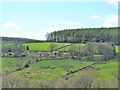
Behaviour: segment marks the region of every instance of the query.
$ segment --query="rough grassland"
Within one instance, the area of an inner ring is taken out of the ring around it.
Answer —
[[[29,77],[31,77],[30,81],[34,80],[47,81],[54,79],[54,78],[63,76],[67,73],[66,69],[66,65],[68,65],[73,66],[69,69],[71,70],[75,70],[91,64],[92,63],[94,62],[90,61],[86,61],[72,60],[71,60],[46,60],[44,61],[32,64],[29,68],[24,69],[13,73],[12,74],[18,77],[24,79],[28,79],[23,75],[27,72],[31,73],[29,74],[25,74]],[[107,62],[106,64],[97,64],[93,66],[96,68],[100,68],[100,70],[94,70],[94,72],[93,72],[97,79],[104,80],[115,80],[118,73],[118,63],[116,59],[115,60]],[[14,63],[18,62],[18,60],[14,58],[3,58],[3,67],[3,71],[8,70],[15,70],[16,68],[16,64]],[[85,72],[87,73],[85,74],[89,74],[89,72],[87,71],[93,71],[92,68],[91,70],[85,71],[87,70],[83,70],[78,73],[75,73],[73,77],[77,76],[82,73]],[[27,59],[23,58],[25,59],[23,60],[29,60]]]
[[[25,58],[27,57],[23,58],[8,58],[4,57],[6,58],[2,58],[2,69],[3,73],[5,71],[9,71],[9,72],[14,71],[19,67],[17,65],[21,63],[25,62],[29,60],[31,60],[31,58]]]

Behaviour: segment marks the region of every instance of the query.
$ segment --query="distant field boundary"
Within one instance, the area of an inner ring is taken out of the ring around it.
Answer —
[[[97,64],[98,63],[102,61],[98,61],[96,62],[95,62],[89,65],[76,70],[70,72],[65,75],[68,75],[73,74],[85,69],[92,66],[93,65]]]
[[[57,50],[70,46],[74,44],[72,43],[73,44],[65,45],[54,50]]]

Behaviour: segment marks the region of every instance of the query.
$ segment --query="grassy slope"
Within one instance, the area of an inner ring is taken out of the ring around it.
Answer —
[[[36,63],[34,64],[30,66],[30,67],[23,70],[19,71],[13,74],[15,74],[19,76],[19,77],[24,78],[24,77],[20,75],[24,72],[27,72],[38,71],[40,72],[36,74],[32,74],[34,80],[35,79],[39,79],[48,80],[57,76],[65,75],[66,73],[66,71],[64,65],[71,65],[74,67],[70,69],[73,70],[75,70],[83,67],[83,66],[91,64],[93,62],[81,62],[77,60],[47,60],[42,62]],[[3,68],[3,72],[4,71],[9,69],[10,70],[15,70],[16,68],[15,62],[17,62],[17,60],[9,58],[3,58],[3,66],[4,64]],[[55,67],[55,69],[49,69],[51,68],[45,69],[41,67],[49,67],[47,66],[51,67]],[[9,62],[10,59],[11,61],[11,63],[7,63]],[[12,66],[11,64],[12,62]]]
[[[5,71],[11,71],[9,72],[14,71],[18,68],[17,64],[19,63],[22,63],[26,61],[33,59],[31,58],[26,58],[28,57],[22,58],[9,58],[6,57],[2,58],[2,69],[3,73]]]
[[[2,45],[2,47],[6,47],[14,44],[15,43],[9,42],[3,42]]]
[[[51,50],[50,45],[52,43],[48,42],[43,42],[39,43],[27,43],[23,45],[27,46],[28,45],[30,50],[37,51],[37,50],[46,51],[50,51]],[[54,43],[52,44],[56,44],[56,46],[57,48],[65,45],[68,45],[70,43]]]
[[[39,62],[31,65],[30,67],[20,71],[13,73],[15,75],[21,78],[25,78],[22,74],[25,72],[31,72],[31,73],[33,74],[31,74],[28,75],[32,77],[32,80],[50,80],[54,78],[55,77],[59,77],[66,74],[66,71],[64,65],[69,64],[67,65],[71,65],[74,67],[70,69],[73,70],[75,70],[83,67],[92,63],[94,62],[85,61],[71,60],[47,60],[45,61]],[[115,60],[113,61],[111,61],[106,64],[99,64],[95,65],[95,67],[99,67],[101,69],[97,71],[95,73],[95,76],[96,74],[98,78],[105,80],[114,79],[116,78],[113,74],[117,75],[118,65],[117,61]],[[8,70],[15,70],[17,68],[15,63],[17,62],[17,59],[13,58],[3,58],[3,71]],[[47,66],[51,67],[55,67],[55,69],[48,68],[46,69],[41,67],[49,67]],[[33,73],[32,72],[34,71],[37,71],[37,73]],[[24,60],[29,60],[27,59],[26,59]],[[75,74],[76,75],[79,73]],[[10,62],[12,63],[9,63]]]

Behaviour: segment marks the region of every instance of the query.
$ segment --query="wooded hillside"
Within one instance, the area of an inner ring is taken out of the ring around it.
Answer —
[[[94,42],[115,42],[113,43],[118,44],[119,40],[118,42],[118,35],[119,37],[118,32],[118,27],[114,27],[110,28],[92,28],[76,29],[68,29],[57,31],[51,32],[53,33],[48,33],[47,36],[47,41],[53,42],[57,42],[70,43],[79,43]]]

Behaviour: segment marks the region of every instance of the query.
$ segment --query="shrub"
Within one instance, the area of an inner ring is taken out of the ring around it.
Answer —
[[[28,68],[29,66],[29,62],[28,61],[24,63],[23,64],[23,68]]]
[[[17,71],[20,70],[25,69],[23,68],[28,68],[30,66],[30,62],[28,61],[24,61],[18,60],[20,61],[16,62]]]

